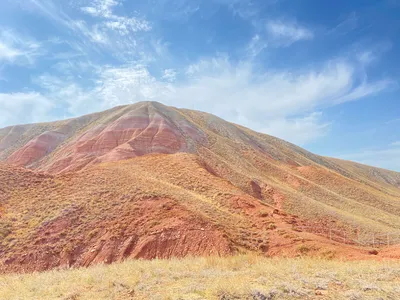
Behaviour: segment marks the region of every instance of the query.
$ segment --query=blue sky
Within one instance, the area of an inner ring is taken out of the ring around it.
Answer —
[[[103,110],[118,105],[148,100],[158,101],[170,105],[207,111],[225,119],[292,142],[318,154],[342,158],[400,171],[400,92],[399,88],[400,68],[400,0],[340,0],[336,1],[302,0],[65,0],[2,0],[0,6],[0,127],[18,124],[63,119]]]

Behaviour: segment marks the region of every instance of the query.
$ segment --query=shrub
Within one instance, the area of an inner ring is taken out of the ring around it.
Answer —
[[[12,225],[8,223],[2,222],[0,222],[0,238],[3,239],[7,237],[12,231]]]
[[[311,249],[307,246],[305,245],[301,245],[299,246],[298,246],[297,250],[300,254],[304,255],[310,252]]]
[[[378,251],[375,249],[371,250],[368,252],[368,253],[372,255],[378,255]]]

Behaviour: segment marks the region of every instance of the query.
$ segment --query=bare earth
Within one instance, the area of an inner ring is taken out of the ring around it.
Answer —
[[[352,260],[366,259],[391,260],[400,258],[399,245],[389,241],[388,246],[372,251],[373,245],[362,247],[350,242],[356,238],[368,242],[371,235],[398,233],[400,229],[400,173],[340,160],[318,156],[296,146],[273,137],[255,132],[205,113],[169,107],[154,102],[143,102],[75,119],[50,123],[17,126],[0,129],[0,272],[42,271],[58,267],[77,267],[121,261],[127,258],[165,258],[191,256],[221,256],[245,253],[256,253],[263,256],[295,257],[306,256]],[[317,232],[333,231],[330,237]]]

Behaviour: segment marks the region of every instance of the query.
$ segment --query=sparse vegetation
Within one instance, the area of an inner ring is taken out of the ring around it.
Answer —
[[[297,250],[300,254],[304,255],[310,252],[311,251],[310,247],[309,247],[305,245],[302,245],[298,246]]]
[[[283,255],[289,257],[300,255],[342,258],[350,255],[368,259],[399,256],[393,252],[379,251],[378,257],[368,254],[368,249],[356,249],[329,245],[330,241],[308,233],[293,230],[293,223],[301,220],[291,216],[273,212],[274,208],[261,201],[250,196],[224,179],[214,176],[201,167],[197,156],[190,154],[179,153],[172,155],[148,155],[129,160],[98,165],[80,172],[56,176],[37,174],[26,170],[9,167],[0,168],[0,187],[5,191],[8,198],[2,207],[1,233],[3,237],[0,241],[4,255],[0,259],[0,270],[44,270],[59,266],[61,262],[74,266],[107,260],[111,262],[135,255],[148,258],[207,254],[211,251],[222,254],[237,254],[252,251],[272,256]],[[158,243],[161,252],[149,254],[138,248],[152,249],[155,242],[152,238],[162,234],[162,229],[174,233],[163,237],[173,244],[177,237],[184,237],[185,243],[189,243],[189,238],[197,234],[198,240],[195,245],[185,244],[179,249],[173,245],[169,251],[162,252],[165,247]],[[301,243],[313,250],[308,252],[296,249]],[[202,238],[205,233],[213,238]],[[202,250],[197,252],[199,244]]]
[[[19,128],[22,132],[10,134],[10,129],[0,130],[0,139],[7,138],[0,160],[48,172],[42,173],[0,164],[0,272],[45,270],[65,265],[77,267],[102,262],[113,262],[128,258],[181,257],[187,255],[229,255],[253,252],[270,256],[316,256],[341,258],[349,256],[360,259],[378,259],[400,257],[399,251],[393,248],[397,238],[390,238],[387,233],[400,230],[400,192],[398,185],[400,174],[318,156],[280,140],[225,121],[205,113],[167,107],[158,103],[145,102],[117,108],[90,116],[53,123],[27,125]],[[373,255],[368,253],[369,248],[343,244],[355,238],[367,242],[369,233],[373,234],[373,248],[384,244],[388,249],[379,248],[379,254]],[[44,132],[64,133],[61,144],[29,143]],[[143,128],[143,119],[148,119],[152,126]],[[172,154],[151,153],[159,151]],[[104,129],[98,132],[98,125]]]
[[[99,234],[100,230],[97,228],[93,229],[92,231],[90,231],[88,235],[88,239],[91,239]]]
[[[0,221],[0,239],[4,239],[10,234],[12,230],[11,231],[12,225],[10,223],[6,222],[4,222]]]
[[[269,216],[268,211],[264,210],[262,210],[259,212],[259,216],[263,218],[264,218]]]
[[[375,249],[373,249],[369,251],[369,254],[374,255],[378,255],[379,252]]]
[[[349,262],[312,259],[270,259],[252,255],[225,258],[215,257],[144,261],[128,261],[105,266],[98,266],[87,269],[63,270],[21,275],[0,275],[0,300],[22,299],[132,299],[400,299],[400,263],[392,261],[376,262],[366,261]]]

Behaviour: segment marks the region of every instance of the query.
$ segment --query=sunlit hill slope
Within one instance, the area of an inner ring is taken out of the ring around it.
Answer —
[[[339,231],[348,237],[400,231],[400,173],[385,170],[316,155],[287,142],[225,121],[207,113],[169,107],[153,102],[142,102],[78,118],[58,122],[16,126],[0,129],[0,269],[5,272],[19,270],[42,270],[60,266],[86,266],[102,262],[120,261],[126,258],[147,258],[195,255],[222,255],[246,252],[256,252],[268,255],[294,256],[302,254],[356,258],[369,256],[368,249],[345,243]],[[334,236],[328,238],[300,228],[311,227],[335,230]],[[379,252],[378,257],[397,257],[399,253],[390,247]]]

